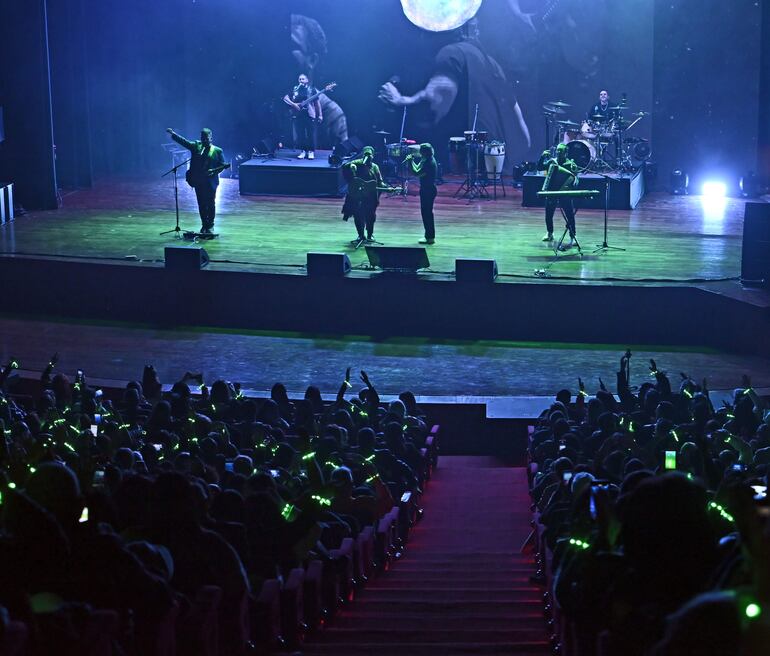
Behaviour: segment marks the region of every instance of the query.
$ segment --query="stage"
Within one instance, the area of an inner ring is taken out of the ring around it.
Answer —
[[[582,210],[577,220],[583,256],[574,251],[555,257],[549,245],[540,241],[544,231],[542,210],[521,207],[521,191],[509,188],[507,198],[469,202],[452,198],[462,179],[457,177],[441,187],[436,204],[437,243],[427,248],[431,268],[413,277],[385,276],[369,269],[365,251],[351,247],[354,226],[341,220],[341,200],[239,195],[237,179],[221,180],[216,228],[220,238],[203,244],[212,262],[202,272],[182,273],[163,270],[164,247],[186,243],[158,233],[174,228],[173,191],[166,180],[107,179],[91,189],[65,194],[61,210],[30,213],[0,228],[0,278],[17,293],[7,294],[6,307],[9,312],[54,315],[89,319],[138,320],[157,325],[207,325],[231,329],[298,330],[337,334],[583,342],[587,343],[684,344],[753,352],[767,351],[762,331],[768,328],[769,295],[763,290],[744,290],[739,283],[743,201],[727,198],[704,204],[701,198],[648,194],[634,211],[609,212],[608,244],[625,249],[593,253],[603,239],[603,210]],[[416,246],[422,230],[417,196],[382,198],[374,235],[386,246]],[[305,267],[307,252],[347,253],[354,270],[342,279],[308,278]],[[500,273],[495,284],[455,283],[453,273],[457,258],[495,259]],[[180,224],[184,231],[199,226],[193,191],[185,186],[180,189]],[[656,315],[658,307],[667,307],[665,318]]]

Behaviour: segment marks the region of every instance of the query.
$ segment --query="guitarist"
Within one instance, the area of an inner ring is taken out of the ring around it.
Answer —
[[[343,166],[343,175],[350,182],[356,180],[371,183],[362,191],[352,191],[357,186],[349,183],[349,190],[342,209],[343,219],[347,220],[353,215],[358,237],[350,242],[357,247],[362,243],[373,241],[373,230],[376,219],[376,212],[379,202],[379,192],[377,188],[383,186],[383,179],[379,167],[374,161],[374,150],[370,145],[363,148],[361,158],[351,161]]]
[[[310,84],[310,80],[305,73],[301,73],[298,78],[298,83],[289,94],[285,95],[283,99],[294,111],[292,128],[295,148],[300,148],[299,159],[315,159],[314,151],[317,145],[318,124],[322,122],[323,116],[320,101],[317,97],[304,108],[300,104],[312,96],[318,94],[318,90]]]
[[[212,144],[212,131],[208,128],[202,129],[200,141],[190,141],[174,132],[170,127],[166,129],[173,140],[191,152],[190,166],[187,175],[187,182],[194,188],[202,224],[201,233],[210,234],[214,225],[216,192],[219,184],[218,172],[226,168],[222,149]]]

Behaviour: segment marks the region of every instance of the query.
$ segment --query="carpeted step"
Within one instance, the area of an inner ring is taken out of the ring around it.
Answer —
[[[351,645],[339,644],[316,644],[304,646],[302,652],[303,656],[325,655],[346,656],[482,656],[491,655],[540,656],[551,653],[550,646],[547,641],[530,642],[486,643],[462,643],[448,644],[444,642],[432,643],[402,643],[389,641],[384,644],[380,642],[359,643]]]

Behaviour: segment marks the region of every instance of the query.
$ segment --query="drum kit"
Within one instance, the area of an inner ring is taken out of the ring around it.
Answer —
[[[622,103],[609,107],[609,114],[595,114],[579,123],[565,117],[572,105],[560,100],[552,101],[544,105],[545,126],[547,149],[553,149],[558,142],[566,145],[568,157],[573,160],[583,172],[629,172],[637,169],[652,156],[648,140],[637,137],[627,137],[626,133],[643,118],[649,114],[643,111],[628,114],[628,109],[624,98]],[[624,112],[629,116],[629,121],[624,116]]]

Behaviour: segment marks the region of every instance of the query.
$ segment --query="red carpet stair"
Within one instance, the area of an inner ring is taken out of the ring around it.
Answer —
[[[389,571],[370,581],[352,605],[342,610],[329,628],[314,635],[301,652],[306,656],[329,654],[341,655],[452,656],[479,654],[550,654],[543,614],[542,589],[528,582],[534,570],[532,558],[518,553],[529,532],[531,516],[525,469],[504,467],[488,457],[443,457],[430,482],[424,499],[425,517],[412,531],[405,555]]]

